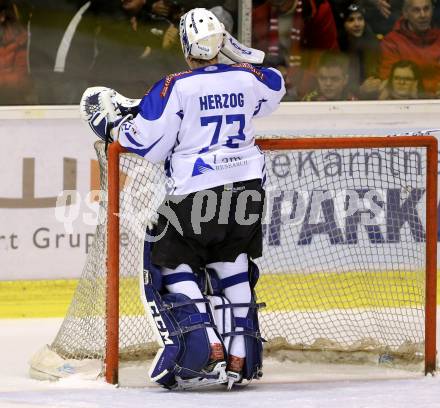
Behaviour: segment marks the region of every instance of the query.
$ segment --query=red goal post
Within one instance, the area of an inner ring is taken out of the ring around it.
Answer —
[[[436,364],[436,283],[437,261],[437,165],[438,145],[436,137],[427,136],[356,137],[306,138],[286,138],[260,139],[256,142],[263,151],[287,151],[326,149],[365,149],[388,148],[426,148],[426,219],[426,223],[425,294],[424,361],[425,373],[435,372]],[[110,383],[118,383],[119,337],[119,259],[120,255],[119,228],[120,156],[127,151],[117,143],[112,143],[108,149],[108,212],[107,269],[106,329],[105,372],[106,381]]]

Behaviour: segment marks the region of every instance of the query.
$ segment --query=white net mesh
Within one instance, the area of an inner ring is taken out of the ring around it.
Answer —
[[[264,256],[257,260],[261,274],[257,289],[258,300],[266,302],[267,307],[261,311],[261,331],[267,340],[266,351],[293,350],[289,355],[302,361],[325,351],[319,359],[341,360],[343,355],[355,355],[354,360],[361,360],[364,354],[380,356],[381,361],[405,361],[416,364],[423,362],[425,303],[426,150],[421,148],[380,148],[301,151],[266,151],[267,183],[267,198],[264,225]],[[120,270],[120,359],[138,359],[152,357],[156,348],[139,296],[138,274],[142,264],[142,250],[145,227],[163,198],[165,180],[161,166],[154,165],[130,154],[124,154],[121,159]],[[67,359],[103,358],[105,351],[106,200],[101,200],[101,223],[97,228],[95,240],[67,315],[50,349]],[[106,160],[103,143],[96,143],[96,149],[101,169],[101,187],[104,193],[107,188]]]

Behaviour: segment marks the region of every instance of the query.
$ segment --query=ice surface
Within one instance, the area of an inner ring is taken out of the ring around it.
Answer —
[[[201,392],[171,392],[151,385],[143,388],[117,387],[107,384],[102,380],[87,380],[74,376],[55,382],[31,380],[28,375],[28,361],[31,355],[43,345],[51,342],[61,323],[61,319],[19,319],[15,320],[0,320],[0,407],[23,408],[37,407],[60,408],[157,408],[217,407],[228,408],[370,408],[440,408],[440,377],[425,377],[421,374],[385,368],[333,365],[282,363],[271,360],[265,362],[265,375],[263,380],[228,392],[221,387]],[[143,367],[125,370],[125,383],[130,383],[129,378],[143,376]]]

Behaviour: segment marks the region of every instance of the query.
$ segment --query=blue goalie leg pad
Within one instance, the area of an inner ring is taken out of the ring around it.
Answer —
[[[224,333],[221,333],[226,344],[228,338],[238,335],[243,335],[245,339],[245,345],[246,355],[243,368],[242,375],[243,378],[248,380],[261,378],[262,374],[263,346],[264,339],[261,336],[259,328],[258,313],[258,309],[266,305],[263,303],[257,303],[253,300],[248,305],[247,303],[233,304],[216,305],[214,309],[226,309],[238,307],[249,307],[249,311],[246,318],[233,317],[232,322],[232,331]],[[242,331],[237,331],[236,328],[242,328]]]
[[[193,300],[182,294],[165,294],[163,300],[172,308],[170,311],[174,318],[177,325],[174,335],[182,337],[184,347],[178,361],[179,368],[177,373],[182,378],[192,378],[198,376],[201,371],[208,363],[211,351],[209,339],[205,328],[214,326],[211,316],[207,313],[200,313]],[[199,301],[208,302],[204,299]]]
[[[243,325],[245,333],[245,340],[246,356],[242,374],[245,379],[249,380],[254,378],[259,379],[262,375],[263,347],[263,340],[259,329],[258,314],[258,307],[253,307],[251,305],[248,316],[245,323]],[[237,321],[236,322],[236,326],[238,326]]]
[[[141,279],[141,298],[160,347],[150,368],[149,373],[151,380],[165,387],[184,389],[226,381],[225,367],[216,367],[210,372],[204,370],[210,361],[211,347],[207,331],[209,327],[215,328],[214,320],[208,306],[207,313],[201,313],[197,306],[198,303],[210,303],[206,298],[192,299],[182,293],[168,293],[165,288],[165,278],[158,267],[151,263],[151,243],[145,241],[144,248],[144,269]],[[192,378],[195,381],[187,381]]]
[[[226,344],[229,343],[227,339],[237,335],[243,335],[245,339],[245,346],[246,354],[242,374],[242,379],[257,379],[262,376],[263,344],[264,340],[261,336],[258,317],[258,310],[266,305],[265,304],[256,302],[256,298],[255,287],[258,281],[259,276],[259,272],[258,268],[254,262],[249,261],[249,267],[247,276],[251,290],[251,303],[233,303],[217,304],[213,307],[215,311],[222,310],[226,315],[227,309],[232,310],[232,326],[230,331],[225,330],[221,334]],[[233,316],[233,309],[240,307],[250,307],[246,317],[237,317]],[[228,279],[233,279],[237,282],[245,278],[240,274]],[[222,284],[229,284],[225,279]],[[243,329],[239,332],[237,328]],[[217,281],[215,285],[220,285]],[[220,289],[217,286],[217,291]]]
[[[155,358],[150,368],[149,373],[151,380],[160,384],[166,387],[172,387],[175,383],[175,375],[176,363],[183,348],[183,339],[179,336],[170,336],[175,328],[174,320],[169,312],[165,313],[163,303],[160,295],[150,284],[146,284],[144,289],[145,297],[143,301],[146,312],[149,317],[156,335],[156,339],[160,346]]]
[[[176,375],[183,379],[201,377],[206,374],[201,371],[207,366],[210,356],[211,350],[206,328],[213,326],[212,317],[207,313],[200,313],[194,303],[207,301],[203,299],[191,299],[182,294],[166,294],[162,296],[148,283],[144,288],[146,300],[145,304],[147,311],[151,316],[158,335],[157,339],[161,346],[150,369],[150,376],[152,380],[166,387],[171,388],[176,384]]]
[[[256,304],[256,298],[255,287],[259,278],[259,270],[257,266],[253,261],[249,260],[249,281],[252,293],[252,297],[247,318],[242,322],[244,329],[247,334],[245,337],[246,357],[243,369],[243,378],[249,379],[256,378],[260,378],[262,374],[263,346],[263,341],[265,341],[261,336],[259,325],[258,312],[259,308],[264,307],[264,303]],[[236,320],[236,327],[238,324]]]

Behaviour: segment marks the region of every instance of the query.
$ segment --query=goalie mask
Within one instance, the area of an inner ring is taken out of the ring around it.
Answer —
[[[204,60],[210,60],[216,57],[222,48],[224,40],[224,26],[212,12],[203,8],[195,8],[183,15],[180,20],[180,38],[183,51],[186,58],[191,57]]]

